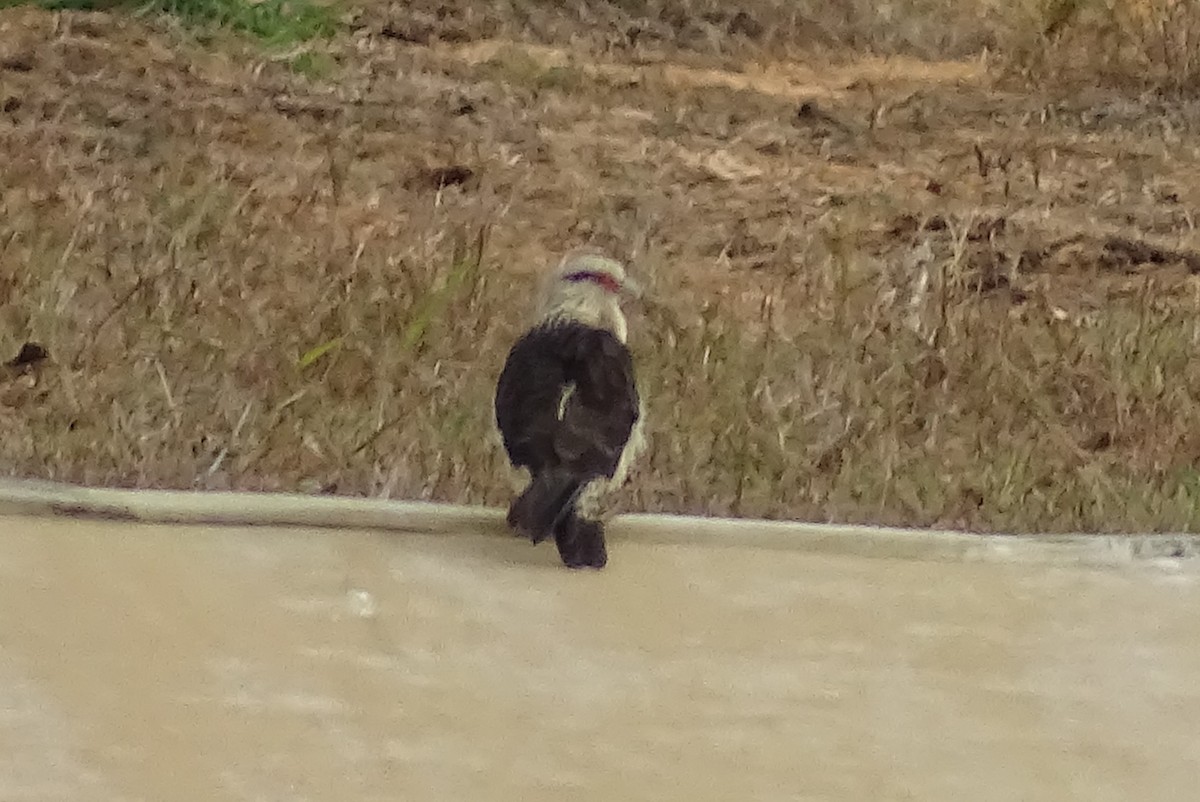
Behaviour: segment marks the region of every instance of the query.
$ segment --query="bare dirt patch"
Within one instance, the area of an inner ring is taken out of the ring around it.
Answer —
[[[372,6],[330,44],[308,46],[332,65],[327,74],[295,72],[293,54],[271,58],[238,39],[201,44],[162,20],[16,9],[0,12],[0,362],[36,342],[49,357],[0,375],[0,461],[8,473],[115,485],[277,489],[501,502],[510,490],[490,428],[490,393],[505,350],[524,319],[530,276],[571,245],[597,243],[630,260],[654,293],[634,318],[634,341],[650,406],[651,451],[622,500],[626,508],[1031,530],[1194,527],[1198,519],[1200,442],[1188,430],[1200,397],[1200,372],[1192,362],[1200,303],[1194,211],[1200,201],[1193,106],[1108,91],[1056,94],[997,83],[979,59],[943,62],[837,54],[770,62],[757,50],[686,48],[652,36],[611,42],[564,17],[529,39],[466,12],[439,19]]]

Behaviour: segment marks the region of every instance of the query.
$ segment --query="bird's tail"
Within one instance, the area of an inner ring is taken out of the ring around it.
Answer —
[[[507,518],[510,527],[537,543],[552,535],[559,522],[569,513],[584,488],[584,482],[578,477],[560,469],[552,469],[534,475],[529,487],[511,503]]]

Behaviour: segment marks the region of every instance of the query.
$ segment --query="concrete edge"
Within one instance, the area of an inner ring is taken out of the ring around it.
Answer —
[[[976,534],[956,531],[651,514],[616,515],[609,524],[610,539],[669,545],[701,545],[713,547],[746,547],[872,557],[942,561],[983,561],[1118,565],[1140,560],[1176,560],[1200,556],[1200,534],[1042,535]],[[256,526],[368,529],[424,534],[479,534],[511,537],[501,509],[439,503],[255,492],[146,490],[99,488],[35,480],[0,479],[0,515],[78,518],[189,525]]]

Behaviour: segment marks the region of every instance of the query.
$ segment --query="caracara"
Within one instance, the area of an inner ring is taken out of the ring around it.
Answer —
[[[507,518],[510,527],[536,544],[553,535],[563,564],[572,568],[602,568],[607,562],[604,527],[596,509],[601,495],[625,482],[630,463],[642,448],[643,405],[636,384],[632,359],[626,344],[627,326],[620,304],[624,296],[636,296],[640,292],[619,263],[594,252],[569,253],[548,276],[533,326],[516,341],[509,353],[495,392],[495,421],[512,466],[529,470],[530,483],[511,503]]]

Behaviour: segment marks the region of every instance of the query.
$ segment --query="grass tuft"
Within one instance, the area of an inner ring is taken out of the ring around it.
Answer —
[[[228,29],[254,37],[269,46],[286,46],[333,35],[339,28],[336,7],[308,0],[259,0],[253,3],[242,0],[0,0],[0,8],[29,4],[48,10],[83,11],[103,11],[122,10],[137,15],[166,14],[192,26]],[[304,64],[299,69],[311,69],[312,65]]]
[[[152,0],[139,4],[138,13],[163,13],[172,15],[188,23],[226,28],[250,35],[271,46],[282,46],[330,36],[338,29],[338,22],[335,7],[306,0],[261,0],[257,2],[246,2],[242,0]]]

